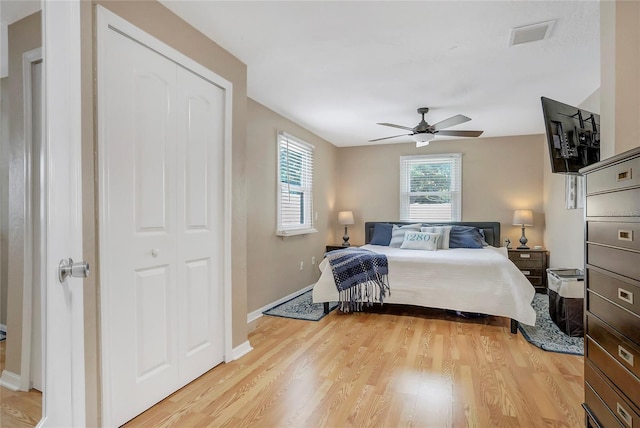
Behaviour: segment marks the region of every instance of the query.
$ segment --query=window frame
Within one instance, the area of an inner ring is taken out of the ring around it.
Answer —
[[[400,186],[399,215],[400,221],[413,222],[457,222],[461,221],[462,215],[462,153],[445,153],[439,154],[400,156]],[[427,160],[431,162],[441,160],[450,162],[454,165],[455,169],[450,179],[450,190],[446,192],[411,192],[411,179],[410,174],[407,170],[411,162],[415,162],[422,159]],[[450,195],[451,202],[450,219],[442,218],[412,218],[410,214],[410,200],[411,196],[443,195],[444,194]]]
[[[276,178],[277,194],[276,207],[277,205],[276,232],[276,236],[290,236],[314,233],[318,232],[314,226],[313,194],[314,156],[315,147],[309,143],[283,131],[278,131],[276,141],[277,159]],[[301,181],[301,185],[293,185],[289,182],[286,184],[280,180],[282,175],[281,150],[284,144],[289,151],[289,146],[293,146],[303,153],[304,157],[302,162],[303,170],[300,177]],[[288,186],[288,194],[300,193],[302,202],[301,207],[301,213],[303,222],[295,226],[283,224],[282,212],[283,212],[282,200],[283,196],[283,186]]]

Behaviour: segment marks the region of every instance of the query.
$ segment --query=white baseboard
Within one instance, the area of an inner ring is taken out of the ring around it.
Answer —
[[[276,301],[266,305],[261,308],[257,310],[247,314],[247,323],[250,323],[261,317],[263,312],[276,306],[302,294],[312,289],[315,285],[315,283],[288,295]]]
[[[5,333],[7,332],[7,328],[5,324],[0,324],[0,331],[1,331]]]
[[[5,369],[0,377],[0,386],[4,387],[12,391],[19,391],[21,383],[21,378],[20,376]]]
[[[232,349],[230,359],[226,362],[230,362],[238,359],[245,355],[253,350],[248,340],[242,344]]]

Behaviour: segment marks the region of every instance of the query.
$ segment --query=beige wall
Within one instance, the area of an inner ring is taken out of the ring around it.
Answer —
[[[8,182],[10,190],[6,193],[8,197],[8,221],[5,225],[6,229],[2,231],[2,235],[7,237],[5,247],[1,253],[6,260],[2,264],[7,266],[7,315],[6,319],[7,335],[5,369],[15,374],[21,375],[22,321],[24,262],[25,179],[26,175],[24,158],[25,154],[23,99],[23,75],[22,54],[41,46],[41,13],[38,12],[10,25],[8,30],[9,60],[9,72],[7,84],[7,96],[10,101],[8,110],[9,120],[8,158],[3,158],[2,162],[8,162]]]
[[[0,78],[0,324],[6,326],[7,318],[8,267],[8,207],[9,175],[8,171],[9,167],[8,161],[9,157],[9,120],[8,109],[10,104],[8,100],[8,77]]]
[[[546,227],[544,233],[544,243],[550,254],[549,268],[584,268],[584,209],[566,209],[565,188],[566,174],[551,173],[551,167],[549,159],[548,146],[545,146],[543,164],[544,162],[544,209]]]
[[[601,90],[602,95],[601,108],[601,158],[605,159],[640,145],[640,85],[640,2],[636,1],[600,1],[601,15]]]
[[[85,404],[87,426],[100,426],[100,402],[101,392],[99,380],[100,375],[99,324],[99,297],[98,289],[99,265],[97,261],[97,204],[96,197],[98,184],[95,180],[95,160],[93,90],[93,7],[91,2],[81,2],[80,12],[81,34],[81,143],[82,147],[81,159],[82,165],[83,259],[91,266],[91,274],[84,281],[84,288],[83,292],[85,321],[84,327],[85,355]]]
[[[248,267],[247,276],[248,312],[252,312],[279,299],[316,282],[320,274],[317,265],[324,255],[325,244],[331,240],[337,214],[334,210],[335,193],[335,180],[338,148],[253,100],[248,99],[247,149],[247,208],[249,213],[247,225],[248,238],[247,253]],[[314,210],[318,216],[314,224],[319,233],[286,237],[276,237],[277,163],[277,131],[284,131],[314,145]],[[304,263],[303,271],[299,270],[300,262]],[[316,265],[312,265],[312,256],[316,259]]]
[[[499,221],[501,225],[501,243],[507,237],[511,239],[513,248],[521,234],[520,228],[511,224],[514,209],[525,208],[534,210],[534,227],[527,229],[528,246],[543,245],[544,220],[542,194],[543,184],[543,158],[545,139],[542,135],[435,141],[426,147],[416,148],[414,143],[339,148],[338,156],[338,171],[336,212],[340,210],[353,210],[356,223],[348,229],[352,244],[364,243],[364,222],[369,221],[390,221],[399,219],[399,156],[410,155],[448,153],[462,153],[463,176],[462,221]],[[333,242],[340,242],[344,229],[335,227]]]

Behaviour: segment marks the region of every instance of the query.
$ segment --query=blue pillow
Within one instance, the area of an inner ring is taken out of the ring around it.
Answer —
[[[479,230],[477,228],[469,226],[460,226],[454,225],[450,231],[449,248],[483,248],[483,240]]]
[[[373,245],[388,246],[391,240],[392,234],[392,224],[384,223],[376,223],[374,226],[374,230],[373,235],[369,244]]]
[[[484,229],[480,229],[480,227],[478,230],[481,236],[482,241],[482,245],[484,246],[488,246],[490,245],[486,242],[486,238]]]

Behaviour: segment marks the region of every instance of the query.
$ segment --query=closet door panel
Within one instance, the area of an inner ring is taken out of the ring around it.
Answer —
[[[175,103],[176,83],[176,65],[164,57],[118,32],[112,30],[107,33],[105,65],[100,74],[99,96],[104,122],[101,126],[101,203],[103,216],[100,237],[104,249],[100,256],[102,277],[101,288],[108,322],[102,324],[106,343],[106,366],[109,370],[110,394],[104,398],[112,412],[114,425],[122,424],[174,391],[179,383],[177,276],[176,155]]]
[[[223,312],[223,226],[223,169],[224,91],[200,76],[179,67],[177,80],[178,94],[178,137],[181,149],[177,155],[180,173],[178,180],[180,232],[178,236],[179,279],[178,290],[180,301],[180,338],[181,378],[184,383],[190,381],[223,361],[224,355]]]

